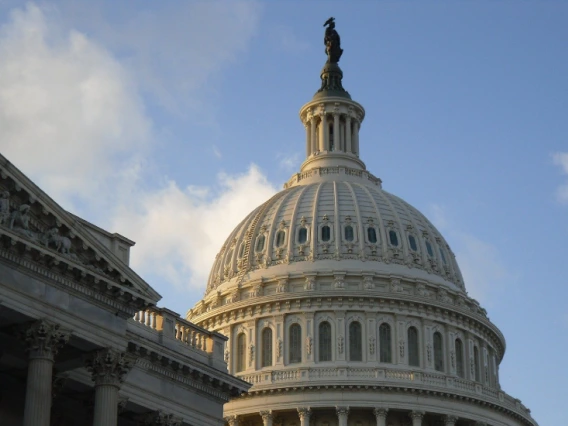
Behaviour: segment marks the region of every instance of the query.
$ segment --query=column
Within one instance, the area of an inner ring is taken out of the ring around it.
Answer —
[[[300,421],[300,426],[309,426],[312,412],[310,408],[308,407],[302,407],[297,409],[299,415]]]
[[[310,126],[306,123],[304,123],[304,126],[306,130],[306,158],[308,158],[311,154],[311,130]]]
[[[52,401],[52,379],[54,358],[59,348],[68,342],[69,334],[59,329],[59,325],[40,320],[35,323],[26,330],[23,335],[27,348],[29,360],[23,426],[49,426]]]
[[[126,375],[132,366],[125,358],[125,354],[116,350],[107,348],[96,352],[86,363],[87,370],[92,374],[92,378],[95,383],[94,426],[112,426],[117,424],[118,410],[118,391]]]
[[[338,426],[346,426],[348,425],[347,420],[348,422],[349,407],[336,407],[336,410],[338,418]]]
[[[345,119],[346,121],[345,125],[346,127],[345,136],[346,134],[346,148],[345,148],[347,153],[352,153],[352,135],[351,116],[347,115]]]
[[[324,139],[324,150],[326,151],[330,151],[330,138],[329,125],[326,114],[325,113],[322,117],[323,131]]]
[[[412,420],[413,425],[411,426],[422,426],[422,420],[425,414],[425,412],[423,411],[413,411],[411,412],[410,412],[409,416]]]
[[[316,125],[316,116],[312,115],[310,119],[310,135],[311,149],[311,153],[314,153],[319,150],[317,142]]]
[[[321,113],[323,114],[320,114],[320,123],[319,134],[320,132],[319,139],[319,151],[322,152],[326,149],[325,137],[326,133],[325,131],[326,127],[326,123],[325,114]]]
[[[239,426],[239,423],[238,416],[234,415],[230,416],[228,416],[223,419],[227,422],[228,426]]]
[[[442,419],[444,426],[455,426],[456,423],[458,419],[458,417],[453,415],[444,415]]]
[[[263,426],[273,426],[273,418],[272,411],[270,410],[268,411],[260,411],[260,414],[262,418],[263,422]]]
[[[386,426],[386,421],[388,412],[388,408],[374,408],[373,412],[376,418],[376,426]]]
[[[359,134],[360,124],[356,119],[353,124],[353,138],[352,142],[353,148],[353,152],[358,156],[360,156],[359,147]]]
[[[334,122],[333,128],[334,140],[334,151],[339,151],[341,150],[340,133],[339,122],[340,116],[338,112],[334,112],[333,116]]]

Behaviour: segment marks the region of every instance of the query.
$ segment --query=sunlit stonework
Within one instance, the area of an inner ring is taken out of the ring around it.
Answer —
[[[300,109],[300,118],[306,129],[306,158],[299,171],[284,185],[284,189],[253,211],[231,232],[214,262],[204,299],[188,312],[187,319],[229,337],[225,353],[230,372],[253,384],[250,392],[224,405],[228,426],[332,426],[537,425],[521,402],[500,389],[499,366],[505,351],[505,339],[476,300],[469,298],[452,250],[437,229],[413,206],[382,189],[381,181],[367,170],[360,154],[365,147],[358,134],[366,112],[342,87],[342,73],[337,63],[342,53],[332,18],[325,38],[328,60],[321,73],[322,85],[312,100]]]

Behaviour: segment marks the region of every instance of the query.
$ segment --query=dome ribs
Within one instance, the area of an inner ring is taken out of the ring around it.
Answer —
[[[250,250],[253,237],[257,232],[257,228],[260,221],[264,216],[266,211],[281,197],[285,196],[290,190],[284,190],[284,191],[277,193],[261,206],[248,228],[245,235],[244,242],[245,246],[242,259],[242,265],[238,272],[237,279],[237,286],[241,285],[245,276],[250,269],[251,264],[250,259]]]
[[[363,219],[360,213],[359,204],[353,185],[345,181],[344,184],[349,190],[351,194],[356,216],[358,233],[359,252],[359,256],[362,260],[366,258],[364,246],[365,237],[363,227]]]

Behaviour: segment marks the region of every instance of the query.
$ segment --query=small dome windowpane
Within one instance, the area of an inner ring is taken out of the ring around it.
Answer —
[[[377,243],[377,236],[376,231],[374,227],[369,227],[367,231],[368,235],[368,241],[373,244]]]
[[[307,235],[308,235],[306,227],[301,227],[299,230],[298,237],[298,241],[301,245],[302,244],[306,243],[307,239]]]
[[[426,242],[425,242],[428,254],[430,257],[434,257],[434,255],[432,247],[429,241],[427,239]]]
[[[280,246],[284,245],[285,239],[285,232],[281,230],[277,232],[276,237],[276,246],[278,247],[282,247]]]
[[[440,249],[440,253],[442,260],[444,264],[447,264],[446,258],[443,250],[442,249],[441,247]]]
[[[331,231],[329,226],[326,225],[321,228],[321,240],[325,242],[329,241],[331,237]]]
[[[352,226],[351,225],[347,225],[346,227],[345,225],[345,233],[344,231],[346,241],[353,241],[354,239],[354,231]]]
[[[398,237],[396,231],[392,230],[389,231],[389,236],[390,242],[392,246],[398,246]]]
[[[256,251],[259,252],[263,250],[264,248],[265,241],[265,237],[266,236],[262,235],[257,238],[256,247]]]
[[[408,239],[409,239],[410,248],[414,251],[418,251],[418,249],[415,237],[413,235],[409,235]]]

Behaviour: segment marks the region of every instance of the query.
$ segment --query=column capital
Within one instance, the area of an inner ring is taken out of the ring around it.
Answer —
[[[172,414],[168,414],[161,410],[159,410],[145,415],[141,423],[146,426],[181,426],[183,422],[183,419]]]
[[[86,369],[92,374],[92,378],[95,383],[95,386],[104,385],[110,385],[120,387],[126,375],[130,370],[132,366],[132,362],[126,359],[126,354],[113,349],[107,348],[98,351],[86,360]]]
[[[349,407],[347,406],[344,407],[336,406],[336,410],[338,417],[347,417],[349,413]]]
[[[264,421],[268,420],[272,420],[273,418],[272,410],[267,410],[265,411],[260,411],[259,413],[261,417]]]
[[[409,413],[409,417],[413,420],[422,420],[425,415],[425,412],[423,411],[412,411]]]
[[[230,426],[239,426],[239,421],[238,416],[234,415],[232,415],[224,418],[224,419],[228,424]]]
[[[309,421],[311,416],[312,412],[310,407],[301,407],[297,409],[300,419],[301,420],[305,420]]]
[[[386,419],[389,409],[387,408],[382,407],[378,407],[373,410],[373,412],[374,414],[377,419]]]
[[[446,415],[442,417],[443,422],[445,426],[455,426],[455,424],[458,420],[459,419],[457,416],[453,415]]]
[[[61,330],[59,325],[42,319],[35,322],[26,329],[24,329],[21,336],[25,342],[27,351],[29,355],[30,359],[47,359],[52,361],[58,350],[68,342],[70,333],[66,331]]]

